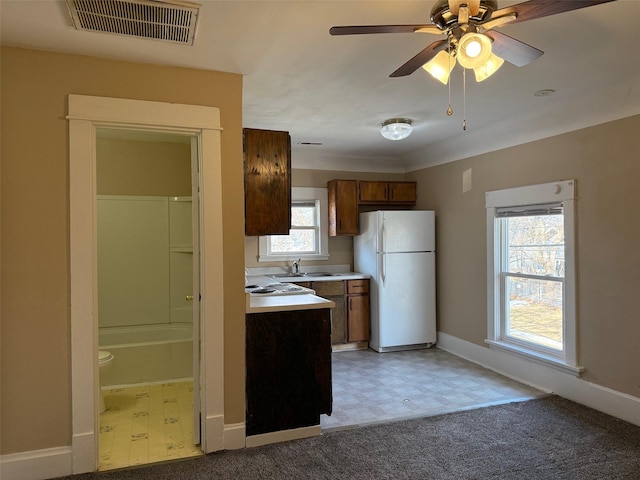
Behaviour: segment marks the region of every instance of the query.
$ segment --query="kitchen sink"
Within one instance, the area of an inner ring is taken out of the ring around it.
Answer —
[[[267,275],[273,278],[289,278],[310,277],[315,277],[334,276],[338,276],[339,274],[327,272],[304,272],[300,273],[289,273],[277,274]]]

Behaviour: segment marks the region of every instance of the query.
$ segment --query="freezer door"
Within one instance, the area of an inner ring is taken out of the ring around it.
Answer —
[[[381,211],[378,224],[380,241],[379,244],[379,251],[391,253],[396,252],[412,252],[435,251],[435,213],[432,211]]]
[[[436,342],[435,276],[435,253],[403,253],[401,254],[384,254],[378,256],[380,276],[377,281],[378,318],[373,319],[377,324],[379,346],[383,348]]]

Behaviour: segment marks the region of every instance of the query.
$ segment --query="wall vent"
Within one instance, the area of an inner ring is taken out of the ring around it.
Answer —
[[[193,3],[177,0],[166,0],[162,1],[150,0],[66,0],[70,14],[76,29],[81,30],[131,36],[188,45],[193,45],[200,5]]]

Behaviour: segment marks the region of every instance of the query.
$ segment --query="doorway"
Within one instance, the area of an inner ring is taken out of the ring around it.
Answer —
[[[72,434],[73,474],[90,472],[98,469],[99,404],[98,327],[96,209],[96,142],[98,129],[109,128],[188,136],[196,146],[197,158],[193,176],[201,206],[203,197],[207,195],[206,207],[200,208],[198,215],[200,258],[198,265],[202,288],[195,298],[199,299],[200,326],[194,329],[194,340],[201,353],[198,362],[194,362],[194,381],[200,388],[193,401],[200,402],[198,423],[201,434],[200,449],[206,453],[224,449],[223,317],[222,273],[218,267],[223,259],[221,222],[222,214],[220,134],[220,113],[218,108],[76,95],[69,95],[70,215],[72,398],[73,417]]]
[[[199,332],[199,302],[193,303],[199,292],[198,190],[193,188],[192,171],[197,171],[197,144],[188,135],[99,127],[96,132],[97,260],[99,374],[100,395],[99,471],[201,455],[199,415],[199,381],[194,382],[194,366],[199,365],[199,344],[192,331]]]

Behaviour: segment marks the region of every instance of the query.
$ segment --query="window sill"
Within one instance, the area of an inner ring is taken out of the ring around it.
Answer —
[[[314,255],[292,254],[286,255],[263,255],[258,257],[258,262],[264,262],[293,261],[299,259],[303,261],[329,260],[329,255]]]
[[[491,348],[495,348],[501,351],[507,352],[527,361],[538,364],[543,366],[550,367],[561,372],[573,375],[579,377],[584,370],[584,367],[571,365],[568,364],[559,359],[552,357],[530,350],[524,348],[493,340],[484,340]]]

